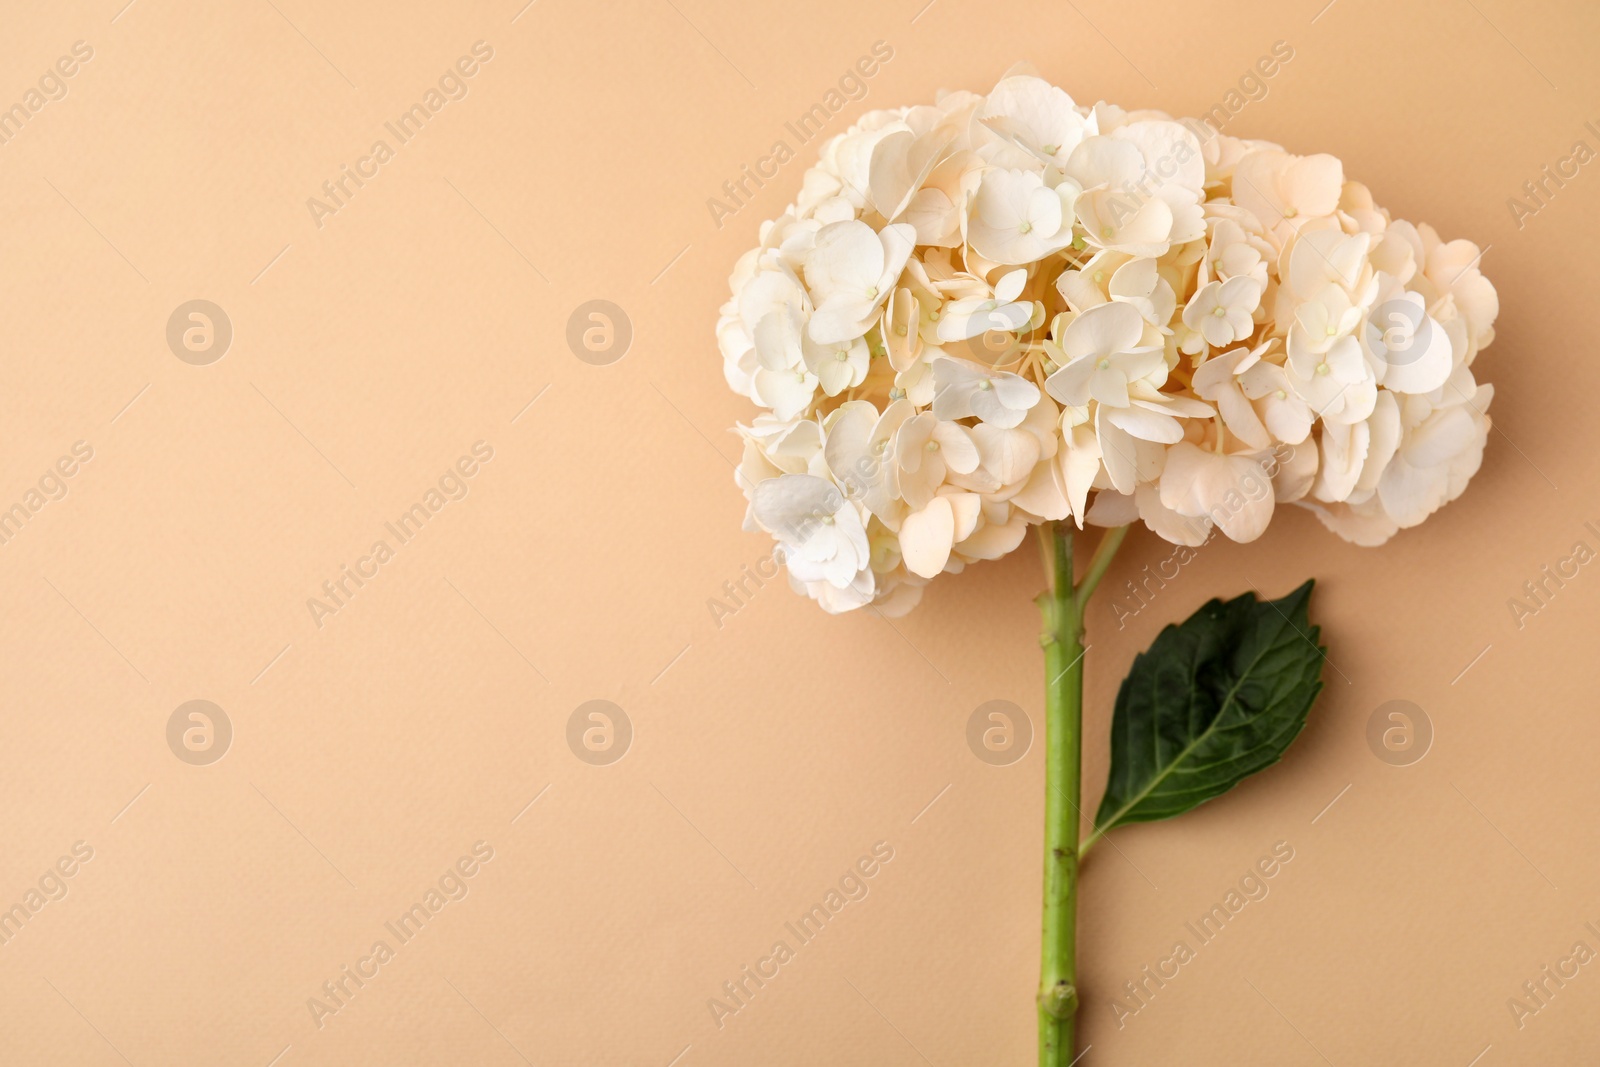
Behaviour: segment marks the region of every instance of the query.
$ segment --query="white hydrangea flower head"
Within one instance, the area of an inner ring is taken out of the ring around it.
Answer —
[[[1015,550],[1031,525],[1060,520],[1115,526],[1137,520],[1170,542],[1196,546],[1217,531],[1241,543],[1261,537],[1280,503],[1310,508],[1339,537],[1376,546],[1459,496],[1482,461],[1492,387],[1476,382],[1472,363],[1493,338],[1499,301],[1472,241],[1443,241],[1430,226],[1392,220],[1336,158],[1223,135],[1198,120],[1075,102],[1066,92],[1033,75],[1008,75],[990,94],[945,93],[935,105],[872,112],[825,144],[792,206],[760,228],[760,244],[737,261],[716,331],[728,385],[763,410],[740,432],[745,451],[736,476],[749,501],[746,525],[776,538],[792,584],[833,613],[869,606],[892,615],[911,609],[929,579]]]

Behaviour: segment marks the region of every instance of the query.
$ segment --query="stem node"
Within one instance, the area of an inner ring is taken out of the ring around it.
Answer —
[[[1076,987],[1071,983],[1063,980],[1058,982],[1053,986],[1041,991],[1038,999],[1040,1010],[1053,1018],[1064,1020],[1073,1016],[1079,1007]]]

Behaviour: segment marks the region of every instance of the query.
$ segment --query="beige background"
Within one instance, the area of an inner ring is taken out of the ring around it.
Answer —
[[[94,854],[0,951],[0,1061],[8,1064],[1015,1065],[1032,1059],[1042,759],[989,767],[966,748],[967,717],[989,699],[1041,713],[1033,552],[940,579],[909,618],[829,617],[774,583],[716,627],[706,602],[770,548],[741,529],[729,426],[753,411],[724,387],[711,330],[730,264],[792,195],[814,144],[719,230],[705,204],[880,39],[895,53],[828,132],[870,107],[925,101],[940,87],[984,89],[1021,58],[1081,99],[1196,113],[1215,104],[1277,39],[1296,53],[1228,130],[1336,155],[1396,213],[1478,241],[1502,300],[1498,341],[1478,363],[1498,391],[1485,466],[1463,499],[1379,551],[1344,545],[1303,512],[1283,514],[1258,544],[1210,546],[1120,633],[1104,594],[1090,619],[1088,801],[1099,796],[1110,702],[1133,653],[1211,595],[1285,591],[1310,574],[1333,665],[1307,731],[1282,765],[1181,821],[1117,831],[1088,863],[1083,884],[1084,1065],[1589,1063],[1600,1035],[1600,964],[1586,967],[1519,1031],[1506,1000],[1600,924],[1593,636],[1600,582],[1586,567],[1519,630],[1506,603],[1600,520],[1592,437],[1598,177],[1585,170],[1519,229],[1505,203],[1599,119],[1595,7],[1488,0],[1195,3],[739,3],[710,0],[431,4],[10,0],[0,36],[0,104],[15,102],[79,39],[95,54],[1,151],[0,507],[11,506],[81,439],[95,454],[1,551],[0,906],[19,902],[79,840]],[[1271,888],[1119,1031],[1110,1001],[1279,840],[1296,851]],[[719,1030],[706,1005],[878,841],[895,854],[843,912]],[[495,452],[453,501],[319,629],[306,605],[479,440]],[[306,205],[480,39],[494,59],[319,230]],[[307,1004],[479,840],[495,858],[320,1029]],[[1368,716],[1395,698],[1423,708],[1437,735],[1421,763],[1393,768],[1367,747]],[[566,745],[567,718],[591,698],[625,708],[635,737],[620,763],[587,766]],[[635,337],[619,363],[594,367],[567,349],[567,316],[593,298],[625,308]],[[235,336],[221,361],[194,367],[168,350],[166,320],[193,298],[225,308]],[[175,707],[213,700],[232,722],[232,747],[209,767],[180,762],[165,739]],[[1139,531],[1103,588],[1113,591],[1169,550]]]

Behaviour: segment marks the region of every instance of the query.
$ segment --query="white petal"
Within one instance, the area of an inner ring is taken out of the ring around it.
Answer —
[[[1006,273],[1001,279],[994,289],[996,299],[1004,303],[1011,303],[1020,294],[1027,281],[1027,271],[1023,268]]]
[[[954,539],[955,525],[954,513],[947,498],[937,495],[921,510],[907,516],[900,531],[900,547],[907,570],[922,577],[932,578],[942,572],[949,558]]]
[[[1169,415],[1141,407],[1115,408],[1101,407],[1103,417],[1119,428],[1142,440],[1166,444],[1175,444],[1183,439],[1183,430],[1181,424]]]
[[[1040,450],[1037,437],[1025,430],[1006,429],[983,423],[970,431],[982,460],[983,467],[994,475],[1004,486],[1023,481],[1039,460]]]
[[[1073,428],[1060,455],[1059,462],[1072,515],[1081,529],[1086,516],[1085,501],[1101,468],[1101,450],[1099,440],[1091,426],[1084,424]]]
[[[953,540],[958,543],[966,540],[976,529],[981,513],[982,499],[979,494],[964,492],[943,493],[943,498],[949,502],[954,518]]]
[[[1143,484],[1138,487],[1132,499],[1136,505],[1137,515],[1151,531],[1170,543],[1195,547],[1204,543],[1210,535],[1213,523],[1208,516],[1184,516],[1162,503],[1160,491],[1152,484]],[[1109,494],[1102,492],[1101,498]]]
[[[824,479],[809,475],[786,474],[777,478],[765,480],[756,486],[752,498],[752,514],[763,529],[787,541],[798,544],[807,539],[812,528],[824,516],[831,516],[842,508],[844,501],[837,487]]]
[[[1069,324],[1062,339],[1062,347],[1069,360],[1091,357],[1100,357],[1136,348],[1143,333],[1143,319],[1135,308],[1123,302],[1112,302],[1088,309]]]
[[[938,443],[945,462],[952,471],[961,474],[968,474],[977,468],[981,458],[969,431],[958,423],[938,422],[933,433],[934,440]]]
[[[815,247],[807,258],[804,270],[807,283],[816,299],[824,301],[838,290],[851,289],[863,294],[875,285],[884,268],[884,247],[877,233],[868,225],[857,219],[829,224],[818,231]]]
[[[1126,432],[1108,421],[1105,417],[1109,409],[1099,406],[1096,415],[1096,429],[1102,452],[1102,457],[1108,477],[1119,492],[1132,493],[1137,483],[1138,471],[1137,447],[1133,438]]]
[[[1024,488],[1011,498],[1012,504],[1043,520],[1057,520],[1066,518],[1071,512],[1061,467],[1058,463],[1039,463],[1035,468]]]

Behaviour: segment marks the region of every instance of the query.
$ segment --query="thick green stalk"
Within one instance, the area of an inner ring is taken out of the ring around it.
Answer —
[[[1040,1067],[1066,1067],[1074,1061],[1077,1011],[1076,911],[1079,856],[1083,671],[1085,649],[1082,642],[1084,606],[1126,533],[1126,526],[1105,532],[1080,587],[1073,584],[1072,525],[1051,523],[1044,537],[1050,569],[1050,587],[1036,599],[1042,614],[1046,675],[1045,759],[1046,763],[1045,834],[1040,986],[1037,994]]]
[[[1045,836],[1040,986],[1037,994],[1040,1067],[1065,1067],[1074,1055],[1077,1000],[1075,943],[1077,866],[1081,764],[1081,716],[1082,688],[1081,621],[1073,583],[1072,528],[1061,525],[1052,527],[1049,537],[1052,565],[1050,588],[1040,595],[1046,672],[1045,757],[1046,761]]]

